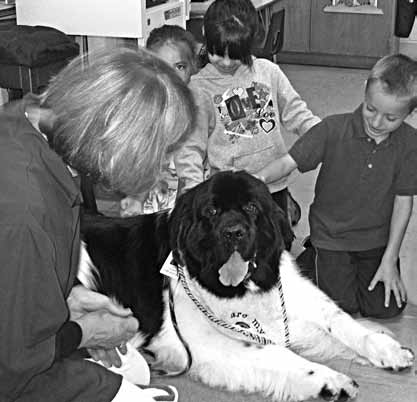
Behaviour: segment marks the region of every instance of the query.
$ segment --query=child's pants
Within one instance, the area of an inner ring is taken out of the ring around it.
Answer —
[[[296,260],[302,262],[302,267],[304,271],[308,270],[306,259],[307,252],[311,257],[311,277],[318,287],[333,299],[342,309],[351,314],[359,312],[363,316],[368,316],[376,318],[389,318],[397,315],[405,308],[405,302],[400,309],[392,292],[389,307],[384,307],[385,295],[385,288],[383,282],[378,282],[373,291],[367,290],[381,262],[385,247],[362,251],[335,251],[315,248],[306,249]],[[397,266],[400,270],[399,260]]]

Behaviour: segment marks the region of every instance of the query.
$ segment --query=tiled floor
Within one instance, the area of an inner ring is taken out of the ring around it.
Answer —
[[[371,367],[358,365],[346,360],[336,360],[328,363],[329,367],[344,373],[354,379],[359,385],[359,394],[355,402],[417,402],[417,369],[416,364],[410,369],[397,373]],[[180,402],[272,402],[271,398],[265,398],[258,394],[246,395],[242,393],[230,393],[216,388],[212,388],[190,379],[186,375],[170,380],[165,379],[152,381],[160,381],[170,383],[178,388],[180,395]],[[417,352],[417,307],[410,305],[401,317],[386,321],[382,323],[394,332],[403,345],[408,346]],[[276,365],[284,363],[278,361]],[[316,402],[325,402],[320,399]]]

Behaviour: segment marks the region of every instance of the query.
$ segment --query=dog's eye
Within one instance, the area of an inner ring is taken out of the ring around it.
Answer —
[[[258,210],[257,206],[253,203],[249,203],[243,207],[244,211],[245,211],[250,214],[255,214],[259,211]]]
[[[210,205],[206,207],[204,211],[204,215],[209,216],[215,216],[217,213],[217,209],[213,206]]]

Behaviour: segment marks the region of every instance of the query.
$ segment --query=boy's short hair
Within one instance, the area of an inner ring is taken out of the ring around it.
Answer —
[[[51,146],[63,157],[64,161],[82,173],[91,175],[94,181],[100,181],[113,190],[128,194],[134,194],[147,191],[157,180],[168,153],[174,150],[192,128],[195,108],[189,89],[168,65],[148,51],[140,48],[135,50],[123,49],[104,50],[76,58],[53,79],[41,97],[41,106],[52,110],[56,118],[50,138]]]
[[[208,53],[218,55],[222,57],[227,53],[231,59],[240,60],[243,64],[251,66],[253,64],[252,55],[252,49],[258,28],[258,15],[255,8],[250,0],[215,0],[206,11],[203,24],[206,49]]]
[[[189,61],[193,68],[193,73],[197,72],[197,49],[198,45],[192,33],[177,25],[170,25],[166,24],[159,27],[152,29],[146,42],[146,48],[152,51],[155,51],[167,44],[172,44],[176,45],[183,44],[187,47]]]
[[[366,91],[370,84],[377,82],[381,83],[386,93],[398,96],[399,97],[408,97],[410,101],[410,113],[417,105],[417,62],[404,54],[392,54],[384,57],[377,61],[377,62],[371,70],[366,83]]]

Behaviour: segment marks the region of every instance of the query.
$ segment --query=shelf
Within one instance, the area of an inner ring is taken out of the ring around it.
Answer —
[[[1,2],[0,3],[0,12],[14,11],[15,9],[15,5],[13,4],[5,4]]]
[[[353,6],[351,7],[341,4],[333,6],[331,5],[324,7],[323,11],[327,13],[340,13],[361,14],[382,15],[384,14],[382,9],[372,6],[368,5],[358,6]]]

